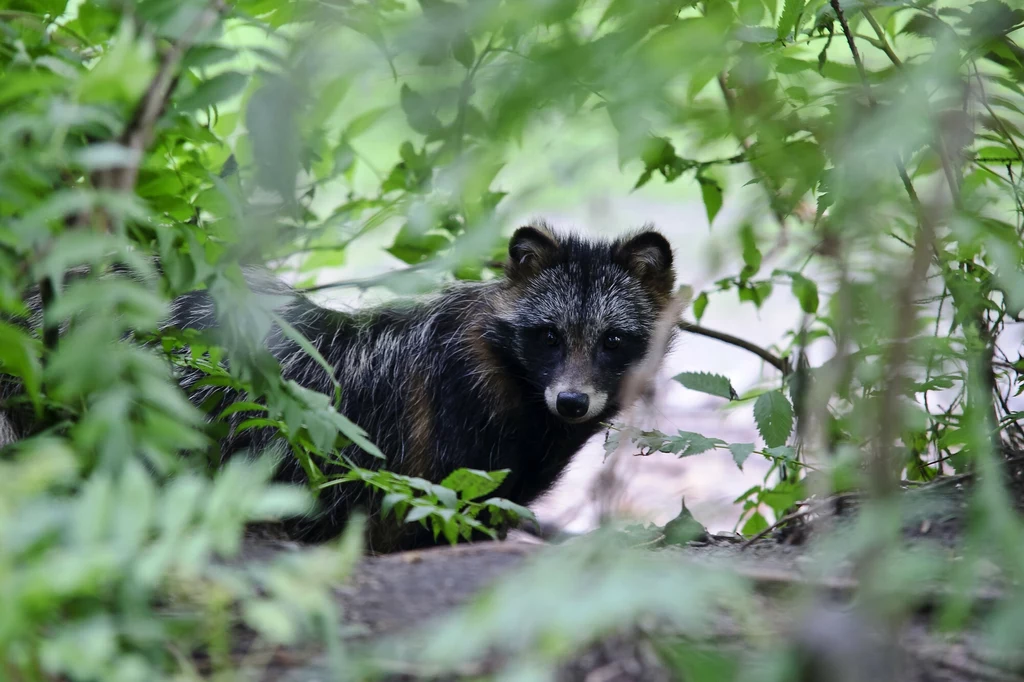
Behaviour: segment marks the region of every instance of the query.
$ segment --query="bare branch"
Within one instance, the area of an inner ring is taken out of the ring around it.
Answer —
[[[752,343],[731,335],[706,328],[693,323],[681,322],[677,325],[680,330],[714,339],[743,349],[756,355],[777,369],[785,376],[791,372],[790,361],[786,358],[780,358],[769,351]]]
[[[178,68],[183,58],[194,42],[195,38],[210,28],[227,8],[223,0],[213,0],[200,13],[178,41],[174,43],[164,55],[157,72],[120,139],[120,143],[133,152],[133,160],[129,165],[111,169],[97,179],[97,186],[122,191],[134,190],[140,164],[145,150],[151,142],[155,125],[165,109],[170,96],[179,79]]]

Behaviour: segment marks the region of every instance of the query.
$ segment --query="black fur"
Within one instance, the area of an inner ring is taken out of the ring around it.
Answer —
[[[304,334],[332,366],[343,388],[341,412],[365,429],[388,459],[384,466],[395,472],[439,481],[458,467],[512,470],[496,494],[526,506],[552,487],[574,454],[619,408],[619,385],[628,370],[644,357],[658,317],[669,299],[674,280],[671,251],[663,236],[650,230],[611,243],[555,234],[542,224],[519,229],[510,242],[506,276],[491,282],[454,285],[429,298],[346,314],[325,309],[257,270],[246,273],[254,291],[285,296],[277,311]],[[325,488],[317,515],[294,523],[296,533],[309,540],[326,539],[339,533],[354,507],[376,508],[376,500],[357,483]],[[324,393],[332,392],[327,373],[276,327],[265,342],[282,365],[284,377]],[[402,527],[371,513],[368,540],[373,551],[389,551],[432,544],[433,535],[413,523]],[[176,299],[168,326],[203,329],[214,326],[218,317],[208,294],[195,292]],[[221,442],[222,455],[282,447],[270,431],[250,431]],[[553,405],[559,391],[587,391],[591,411],[575,424],[559,416]],[[210,399],[221,407],[245,396],[226,394],[219,401],[211,395],[222,388],[202,387],[192,394],[197,404]],[[283,480],[304,481],[304,473],[292,456],[284,456],[279,474]],[[344,454],[363,467],[381,467],[380,461],[351,446]],[[190,371],[180,378],[187,389],[204,375]]]

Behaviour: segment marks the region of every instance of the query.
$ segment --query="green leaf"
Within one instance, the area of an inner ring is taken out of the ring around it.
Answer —
[[[284,335],[295,343],[308,355],[324,370],[332,385],[336,387],[339,385],[334,373],[334,368],[310,342],[296,329],[276,312],[270,311],[270,316],[280,329]]]
[[[419,521],[426,518],[438,510],[434,505],[414,505],[404,520],[405,523],[411,523]]]
[[[391,112],[392,108],[388,106],[381,106],[369,110],[353,118],[345,129],[344,136],[346,139],[351,140],[366,132],[371,128],[385,115]]]
[[[122,22],[112,45],[102,52],[102,56],[86,73],[78,83],[79,97],[81,102],[100,102],[108,105],[114,102],[135,103],[142,97],[156,72],[153,44],[149,39],[136,37],[134,22],[126,17]]]
[[[702,372],[685,372],[675,375],[674,379],[689,389],[732,400],[738,399],[738,395],[732,386],[728,378],[720,375]]]
[[[400,93],[400,104],[410,126],[413,130],[429,137],[439,134],[443,127],[436,115],[431,111],[425,97],[403,84]]]
[[[762,394],[756,401],[754,407],[754,416],[758,430],[768,447],[777,447],[785,445],[792,430],[793,424],[793,410],[789,401],[781,391],[775,390]]]
[[[334,151],[333,167],[332,174],[336,176],[346,173],[352,166],[355,160],[355,152],[347,138],[343,138]]]
[[[448,510],[438,510],[440,512],[453,510],[458,507],[458,496],[456,492],[441,485],[431,484],[431,494],[435,495],[441,503]]]
[[[748,537],[756,535],[770,527],[767,521],[760,512],[755,512],[744,525],[741,531],[741,534]]]
[[[793,505],[806,497],[806,491],[803,482],[795,483],[784,481],[771,489],[765,491],[762,497],[762,502],[770,507],[775,513],[777,517],[781,517],[790,510]]]
[[[217,419],[222,420],[228,416],[241,412],[269,412],[267,407],[251,401],[242,401],[231,404],[218,415]]]
[[[492,472],[463,468],[455,471],[444,479],[440,485],[462,494],[463,500],[472,500],[492,492],[499,487],[507,476],[510,470],[506,469]]]
[[[701,292],[693,302],[693,312],[696,320],[699,322],[703,315],[707,307],[709,301],[707,293]]]
[[[475,60],[475,48],[471,38],[465,31],[461,31],[455,38],[452,44],[452,53],[454,58],[463,66],[467,69],[471,68]]]
[[[23,381],[24,387],[34,405],[38,408],[40,404],[40,390],[42,383],[41,345],[37,340],[18,327],[0,320],[0,371],[18,377]]]
[[[784,270],[774,270],[773,275],[784,275],[790,277],[792,282],[792,292],[794,296],[799,302],[802,310],[809,314],[813,314],[817,312],[819,305],[819,298],[818,289],[816,283],[799,272]]]
[[[192,93],[176,101],[176,108],[184,113],[206,108],[229,99],[240,93],[246,86],[249,81],[250,75],[235,71],[230,71],[219,74],[199,84]]]
[[[795,449],[793,447],[786,445],[766,448],[765,452],[775,458],[779,458],[788,461],[795,461],[796,455]]]
[[[764,15],[765,5],[759,0],[739,0],[738,7],[738,14],[739,18],[744,24],[755,25],[759,23]]]
[[[792,282],[792,290],[794,295],[798,300],[804,312],[809,314],[813,314],[817,312],[819,305],[819,299],[817,285],[811,280],[802,275],[794,275]]]
[[[501,510],[512,514],[515,518],[535,520],[534,514],[527,508],[503,498],[498,498],[490,498],[481,503],[484,507],[491,508],[492,513],[496,510]]]
[[[709,438],[695,432],[679,431],[676,436],[668,438],[666,443],[659,449],[663,452],[673,453],[681,457],[701,454],[715,448],[720,445],[725,445],[725,441],[715,438]]]
[[[698,178],[700,184],[702,196],[709,222],[709,226],[712,224],[723,204],[723,191],[720,185],[716,181],[703,177]]]
[[[245,123],[248,130],[254,160],[257,166],[257,179],[261,187],[276,191],[284,201],[289,202],[294,199],[297,177],[300,167],[299,158],[301,143],[296,113],[299,96],[294,86],[281,77],[273,77],[253,94],[246,105]]]
[[[753,443],[735,443],[729,445],[729,450],[737,466],[741,471],[744,463],[752,453],[754,451],[755,447]]]
[[[736,39],[745,43],[771,43],[777,40],[776,30],[772,27],[768,26],[741,26],[735,30],[733,34]]]
[[[779,18],[776,32],[777,38],[784,39],[800,28],[796,24],[805,7],[806,0],[785,0],[784,8]]]
[[[411,497],[408,493],[402,492],[392,492],[384,496],[381,503],[381,513],[383,517],[386,517],[395,506],[400,503],[408,503]]]
[[[332,410],[332,418],[341,433],[364,451],[372,456],[382,459],[386,459],[385,455],[380,450],[380,449],[369,440],[367,432],[343,415]]]
[[[755,234],[751,225],[748,223],[743,225],[740,231],[740,237],[742,249],[742,256],[745,266],[741,274],[741,279],[748,279],[757,273],[761,267],[762,255],[757,246]]]

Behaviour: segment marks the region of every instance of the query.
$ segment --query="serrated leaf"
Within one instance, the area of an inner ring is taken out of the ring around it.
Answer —
[[[735,443],[729,445],[729,450],[738,468],[742,470],[742,466],[755,449],[754,443]]]
[[[728,378],[721,375],[702,372],[683,372],[673,378],[688,389],[732,400],[738,399],[738,395],[732,386]]]
[[[793,447],[786,445],[766,448],[766,452],[773,457],[783,459],[789,461],[795,461],[796,453]]]
[[[726,445],[721,439],[706,437],[695,432],[679,431],[676,436],[670,437],[660,450],[664,452],[676,454],[680,457],[698,455],[713,449],[719,445]]]
[[[762,394],[756,401],[754,407],[754,417],[759,432],[769,448],[784,446],[792,430],[793,424],[793,410],[789,401],[780,390],[775,390]]]
[[[783,39],[795,30],[799,28],[796,23],[803,11],[807,0],[785,0],[783,11],[779,18],[776,34],[779,39]]]

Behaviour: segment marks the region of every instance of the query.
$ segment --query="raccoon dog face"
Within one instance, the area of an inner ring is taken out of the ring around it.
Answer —
[[[557,235],[543,224],[517,229],[510,242],[507,272],[511,294],[501,317],[511,338],[511,350],[519,374],[546,404],[548,410],[566,422],[575,424],[606,418],[617,410],[620,384],[628,369],[644,357],[659,314],[670,298],[674,280],[671,248],[663,236],[649,228],[612,242],[592,242],[574,235]]]

